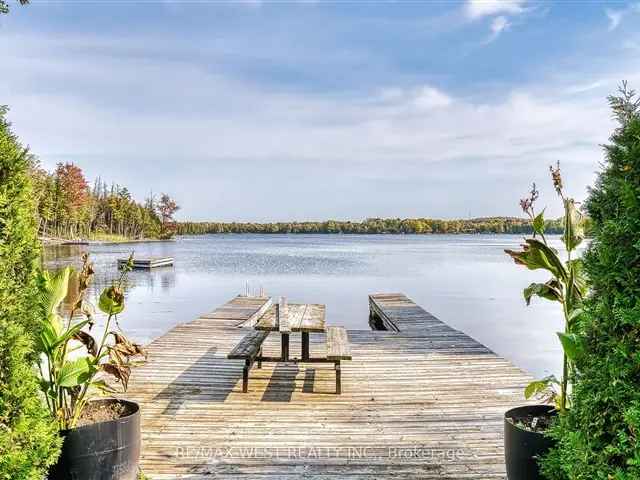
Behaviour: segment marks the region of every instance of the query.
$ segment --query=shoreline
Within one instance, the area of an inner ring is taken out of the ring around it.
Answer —
[[[39,240],[44,247],[53,246],[80,246],[120,244],[148,243],[165,242],[175,242],[175,238],[169,239],[155,239],[151,238],[133,239],[125,239],[117,240],[113,239],[109,240],[92,240],[76,239],[78,240],[49,237],[39,237]]]

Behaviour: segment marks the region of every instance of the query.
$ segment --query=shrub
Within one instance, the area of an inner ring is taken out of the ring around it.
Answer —
[[[594,480],[634,480],[640,478],[640,104],[623,83],[620,96],[608,98],[619,125],[605,148],[606,157],[603,168],[586,204],[586,210],[591,218],[593,239],[584,260],[592,291],[587,301],[579,355],[576,360],[572,408],[559,421],[552,434],[558,441],[558,445],[543,462],[544,472],[549,479]]]
[[[19,325],[0,319],[0,480],[41,480],[48,466],[56,459],[59,443],[56,425],[43,407],[40,399],[38,382],[31,367],[29,359],[31,348],[30,339]]]
[[[30,159],[28,153],[18,142],[5,118],[6,108],[0,107],[0,480],[41,479],[48,465],[54,461],[57,455],[59,441],[55,424],[48,415],[40,400],[36,373],[31,366],[34,360],[33,339],[39,330],[40,312],[35,308],[37,296],[36,274],[38,266],[39,254],[34,205],[29,177]]]

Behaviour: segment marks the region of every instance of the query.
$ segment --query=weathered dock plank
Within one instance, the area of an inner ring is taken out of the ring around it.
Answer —
[[[334,373],[331,365],[305,364],[264,364],[262,368],[253,370],[247,393],[242,393],[242,362],[225,358],[248,330],[237,326],[246,322],[267,303],[267,298],[237,297],[215,311],[189,323],[177,327],[148,346],[148,362],[134,370],[128,396],[141,403],[143,440],[142,467],[148,477],[156,480],[225,478],[290,479],[304,478],[321,479],[505,479],[502,440],[503,411],[523,402],[522,391],[530,377],[473,339],[411,306],[406,324],[397,309],[390,319],[398,324],[417,327],[396,331],[348,330],[352,360],[342,364],[342,395],[334,395]],[[310,348],[312,356],[326,354],[325,334],[311,334]],[[277,356],[280,351],[279,335],[271,334],[262,344],[264,355]],[[300,334],[291,334],[291,351],[300,350]],[[384,300],[405,309],[405,301],[398,297]]]

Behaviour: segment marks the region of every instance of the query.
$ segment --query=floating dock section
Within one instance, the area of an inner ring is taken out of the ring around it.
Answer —
[[[152,257],[150,258],[134,258],[133,263],[133,268],[138,269],[150,269],[158,267],[171,266],[175,263],[173,257]],[[129,260],[127,257],[123,259],[118,259],[118,267],[122,266],[123,264],[127,264]]]

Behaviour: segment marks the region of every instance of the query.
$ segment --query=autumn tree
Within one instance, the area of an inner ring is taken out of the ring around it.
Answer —
[[[174,224],[173,216],[180,208],[177,204],[167,193],[161,193],[160,200],[157,205],[157,208],[160,215],[162,227],[162,237],[173,236]]]
[[[56,170],[55,175],[58,188],[58,204],[59,208],[58,212],[62,215],[69,235],[73,236],[77,233],[79,224],[82,219],[83,215],[87,213],[85,209],[88,205],[89,201],[89,191],[87,182],[81,169],[72,163],[63,164],[59,163]]]

